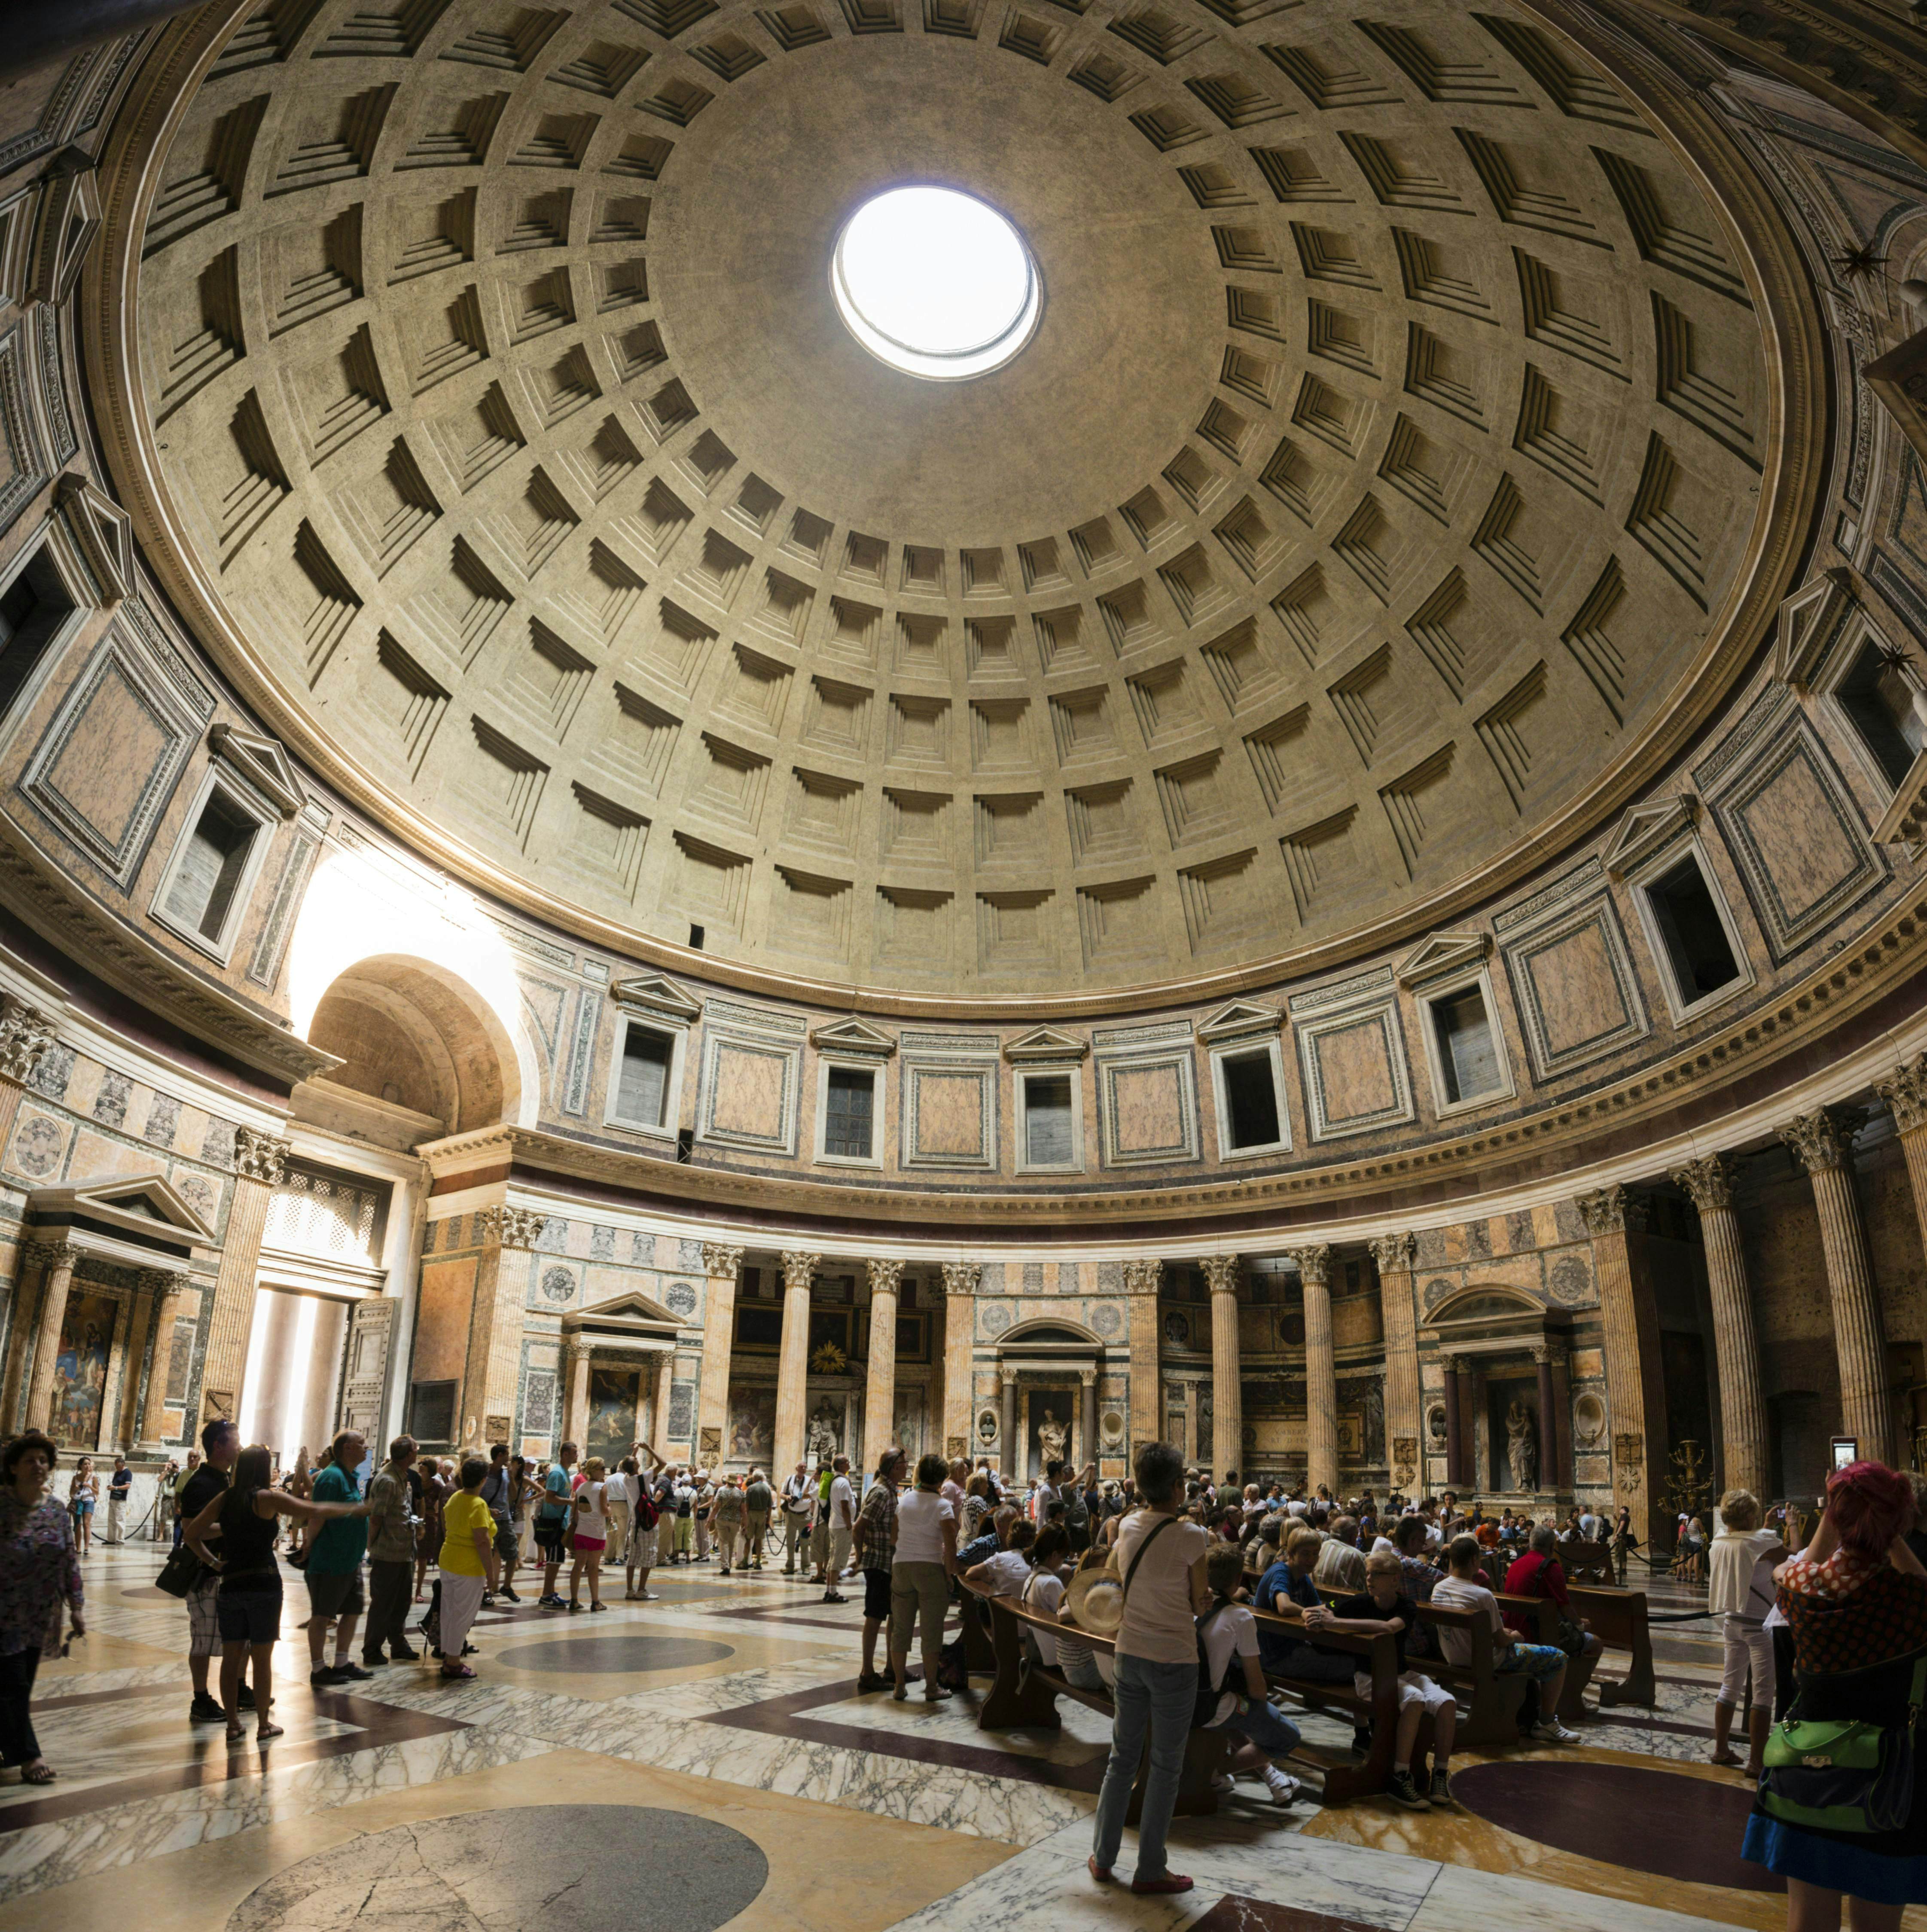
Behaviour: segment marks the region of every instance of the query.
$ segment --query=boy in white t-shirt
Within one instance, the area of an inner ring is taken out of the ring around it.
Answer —
[[[972,1566],[964,1578],[966,1584],[987,1588],[994,1597],[1020,1598],[1030,1576],[1032,1564],[1027,1553],[1038,1534],[1035,1525],[1021,1516],[1010,1525],[1005,1546],[989,1558]]]
[[[1209,1684],[1221,1687],[1215,1711],[1204,1728],[1224,1728],[1242,1741],[1228,1760],[1231,1772],[1254,1772],[1263,1779],[1275,1804],[1284,1808],[1295,1801],[1299,1784],[1272,1761],[1291,1754],[1301,1742],[1301,1733],[1269,1702],[1269,1690],[1260,1657],[1258,1635],[1253,1614],[1246,1605],[1231,1600],[1242,1581],[1242,1553],[1233,1545],[1219,1545],[1207,1556],[1206,1577],[1215,1602],[1201,1623]]]
[[[1566,1661],[1565,1653],[1555,1646],[1518,1642],[1505,1626],[1494,1593],[1478,1581],[1483,1553],[1475,1537],[1464,1534],[1455,1538],[1446,1552],[1450,1573],[1435,1586],[1430,1600],[1436,1606],[1477,1612],[1486,1618],[1493,1632],[1497,1671],[1526,1675],[1539,1687],[1540,1719],[1530,1730],[1530,1736],[1542,1743],[1578,1742],[1578,1735],[1560,1725],[1556,1714],[1563,1689]],[[1446,1660],[1462,1668],[1470,1665],[1471,1638],[1468,1632],[1440,1626],[1436,1633]]]

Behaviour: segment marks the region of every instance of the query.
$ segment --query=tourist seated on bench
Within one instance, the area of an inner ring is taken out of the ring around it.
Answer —
[[[1602,1652],[1603,1640],[1572,1612],[1564,1569],[1557,1556],[1557,1533],[1550,1521],[1536,1526],[1530,1533],[1528,1551],[1513,1561],[1506,1576],[1506,1594],[1549,1599],[1557,1605],[1562,1622],[1562,1648],[1570,1659]],[[1530,1638],[1534,1633],[1526,1621],[1527,1612],[1515,1610],[1504,1612],[1507,1624],[1519,1638]]]
[[[1299,1730],[1271,1705],[1260,1656],[1260,1635],[1250,1609],[1234,1600],[1242,1579],[1242,1552],[1227,1544],[1208,1552],[1206,1577],[1214,1602],[1197,1624],[1205,1659],[1197,1709],[1202,1729],[1224,1729],[1231,1737],[1242,1740],[1228,1760],[1230,1773],[1254,1772],[1262,1778],[1275,1804],[1288,1807],[1299,1794],[1299,1781],[1279,1769],[1272,1760],[1288,1756],[1302,1742]],[[1217,1692],[1214,1706],[1206,1714],[1213,1689]]]
[[[1035,1524],[1015,1514],[1008,1526],[999,1525],[1004,1538],[1004,1546],[964,1573],[964,1582],[986,1589],[994,1596],[1015,1598],[1020,1596],[1030,1574],[1031,1560],[1028,1552],[1038,1535]]]
[[[1060,1566],[1069,1554],[1069,1533],[1059,1525],[1047,1525],[1029,1545],[1030,1572],[1017,1595],[1021,1607],[1035,1614],[1060,1621],[1066,1587]],[[1101,1693],[1109,1690],[1091,1649],[1066,1632],[1063,1636],[1026,1624],[1020,1632],[1020,1645],[1025,1658],[1059,1674],[1077,1688]]]
[[[1005,1546],[1005,1541],[1014,1526],[1022,1519],[1014,1505],[1000,1504],[984,1518],[978,1535],[956,1551],[956,1559],[960,1574],[967,1575],[970,1570],[999,1553]]]
[[[1323,1600],[1312,1577],[1324,1541],[1319,1531],[1296,1522],[1287,1532],[1283,1560],[1264,1573],[1253,1596],[1257,1607],[1275,1613],[1289,1604],[1302,1610],[1322,1607]],[[1350,1683],[1356,1672],[1353,1654],[1322,1649],[1306,1641],[1267,1630],[1260,1633],[1260,1656],[1268,1672],[1281,1678],[1305,1683]]]
[[[1383,1552],[1366,1559],[1367,1586],[1364,1593],[1343,1600],[1332,1609],[1310,1608],[1304,1612],[1307,1628],[1368,1636],[1390,1634],[1395,1642],[1398,1716],[1388,1790],[1395,1801],[1408,1810],[1452,1805],[1449,1764],[1458,1711],[1454,1696],[1421,1671],[1408,1667],[1406,1653],[1407,1636],[1418,1621],[1416,1604],[1404,1592],[1400,1559]],[[1420,1793],[1412,1776],[1411,1764],[1422,1732],[1430,1726],[1431,1771],[1428,1796]],[[1355,1694],[1368,1703],[1374,1690],[1368,1670],[1354,1674]]]
[[[1431,1602],[1437,1586],[1445,1579],[1446,1573],[1429,1559],[1427,1526],[1422,1517],[1401,1517],[1394,1526],[1393,1546],[1400,1559],[1406,1594],[1419,1605]],[[1426,1658],[1440,1658],[1437,1629],[1422,1622],[1411,1632],[1407,1648],[1410,1654]]]
[[[1342,1514],[1332,1521],[1313,1573],[1314,1580],[1320,1589],[1356,1592],[1365,1588],[1365,1556],[1356,1546],[1357,1524],[1355,1518]]]
[[[1488,1619],[1493,1635],[1495,1671],[1525,1674],[1537,1689],[1539,1717],[1527,1734],[1541,1743],[1577,1742],[1578,1735],[1561,1726],[1556,1716],[1563,1688],[1567,1658],[1556,1646],[1518,1642],[1505,1626],[1495,1594],[1479,1580],[1483,1554],[1475,1538],[1462,1535],[1455,1538],[1446,1551],[1451,1574],[1435,1588],[1431,1600],[1434,1606],[1476,1612]],[[1472,1642],[1470,1632],[1440,1626],[1438,1634],[1446,1661],[1463,1669],[1470,1667]]]

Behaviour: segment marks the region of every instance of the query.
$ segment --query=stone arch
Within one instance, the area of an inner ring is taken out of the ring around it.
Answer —
[[[1056,1342],[1101,1351],[1107,1346],[1104,1340],[1086,1324],[1067,1316],[1053,1314],[1028,1318],[1011,1327],[996,1338],[999,1348],[1005,1348],[1014,1344],[1034,1344]]]

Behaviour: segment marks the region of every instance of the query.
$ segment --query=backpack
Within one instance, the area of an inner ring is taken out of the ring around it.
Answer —
[[[633,1506],[634,1519],[637,1527],[642,1531],[652,1530],[657,1526],[660,1514],[650,1486],[646,1479],[640,1486],[639,1492]]]
[[[1060,1490],[1059,1493],[1064,1506],[1065,1526],[1074,1531],[1088,1528],[1089,1514],[1086,1495],[1081,1488],[1074,1484]]]
[[[1215,1717],[1218,1704],[1227,1686],[1224,1682],[1212,1682],[1205,1634],[1207,1627],[1226,1610],[1232,1606],[1227,1600],[1216,1605],[1195,1620],[1194,1629],[1198,1666],[1198,1682],[1191,1724],[1193,1729],[1207,1727]],[[1227,1679],[1237,1658],[1235,1646],[1224,1666]]]

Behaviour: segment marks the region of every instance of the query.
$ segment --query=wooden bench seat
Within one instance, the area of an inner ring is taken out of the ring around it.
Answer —
[[[1360,1696],[1351,1681],[1328,1682],[1303,1680],[1268,1670],[1267,1682],[1309,1711],[1341,1712],[1358,1728],[1371,1726],[1371,1747],[1362,1762],[1350,1753],[1341,1756],[1307,1742],[1295,1756],[1315,1766],[1323,1775],[1323,1802],[1336,1804],[1385,1790],[1389,1781],[1395,1742],[1397,1652],[1390,1635],[1366,1637],[1343,1632],[1319,1633],[1315,1642],[1323,1649],[1350,1654],[1357,1660],[1354,1675],[1369,1674],[1371,1686],[1370,1696]],[[1304,1640],[1310,1640],[1299,1615],[1253,1610],[1258,1628]]]
[[[1524,1597],[1499,1592],[1498,1599],[1503,1612],[1521,1612],[1533,1634],[1525,1640],[1557,1647],[1560,1606],[1550,1598]],[[1601,1653],[1588,1652],[1576,1658],[1569,1657],[1557,1717],[1566,1722],[1584,1721],[1596,1714],[1584,1703],[1584,1694],[1592,1679]]]
[[[1602,1709],[1623,1704],[1656,1708],[1657,1693],[1646,1593],[1643,1591],[1569,1585],[1569,1594],[1574,1616],[1584,1619],[1607,1648],[1627,1652],[1630,1660],[1625,1677],[1617,1681],[1600,1678],[1599,1703]]]

